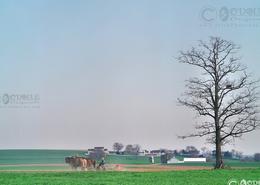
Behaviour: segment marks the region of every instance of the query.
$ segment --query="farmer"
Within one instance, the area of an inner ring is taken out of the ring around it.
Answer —
[[[105,170],[105,165],[104,167],[105,163],[104,157],[103,156],[97,168],[98,169],[103,168],[101,169]]]

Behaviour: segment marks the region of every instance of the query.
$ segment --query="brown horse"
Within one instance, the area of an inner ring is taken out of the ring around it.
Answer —
[[[96,166],[96,161],[95,160],[84,157],[83,160],[84,158],[87,162],[87,168],[95,168]]]
[[[89,169],[93,167],[94,169],[95,167],[96,161],[94,160],[83,157],[80,157],[74,156],[72,157],[67,157],[65,158],[65,162],[69,164],[71,167],[71,168],[76,170],[79,166],[81,169],[82,170]]]

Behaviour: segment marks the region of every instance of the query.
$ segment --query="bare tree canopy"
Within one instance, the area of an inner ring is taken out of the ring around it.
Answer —
[[[125,154],[134,155],[138,155],[139,151],[141,150],[141,146],[138,144],[133,144],[135,145],[129,144],[127,146],[126,144],[125,150]]]
[[[178,61],[182,63],[189,64],[202,70],[201,76],[187,80],[186,89],[182,97],[178,99],[179,103],[194,110],[200,117],[204,117],[203,121],[195,125],[197,132],[186,136],[181,136],[181,138],[193,137],[200,136],[198,137],[207,136],[208,141],[216,145],[216,168],[221,168],[223,164],[221,152],[221,146],[231,141],[235,138],[240,137],[244,134],[252,131],[259,127],[258,110],[258,106],[257,102],[258,98],[258,81],[252,80],[250,75],[246,72],[246,67],[238,63],[241,58],[237,56],[237,54],[240,48],[230,41],[225,40],[218,37],[211,37],[209,42],[200,41],[198,47],[187,51],[181,51]]]
[[[117,142],[116,141],[113,145],[114,152],[115,150],[118,155],[123,148],[125,146],[121,143]]]

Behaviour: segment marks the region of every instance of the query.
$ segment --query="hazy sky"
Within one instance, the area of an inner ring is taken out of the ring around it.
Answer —
[[[20,1],[1,0],[0,7],[0,94],[38,94],[40,97],[39,108],[9,107],[3,105],[0,109],[0,148],[25,148],[84,149],[96,146],[103,146],[111,148],[113,142],[117,141],[127,144],[140,144],[142,148],[153,149],[161,148],[178,149],[183,148],[187,145],[194,145],[199,148],[205,145],[205,140],[200,138],[180,140],[175,136],[191,132],[196,121],[192,112],[183,107],[177,106],[176,100],[184,90],[184,79],[200,74],[194,68],[180,64],[175,59],[178,55],[178,51],[196,46],[198,39],[207,40],[209,36],[220,36],[225,39],[233,41],[242,47],[240,53],[242,57],[242,62],[249,67],[249,71],[254,73],[256,78],[260,78],[259,70],[260,66],[260,1],[209,1],[139,0],[119,1],[111,0],[55,0]],[[236,141],[234,145],[227,146],[226,149],[234,148],[247,153],[259,152],[260,131],[258,130]]]

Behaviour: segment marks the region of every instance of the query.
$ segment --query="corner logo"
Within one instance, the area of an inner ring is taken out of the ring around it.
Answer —
[[[222,7],[219,11],[219,16],[222,21],[227,21],[229,17],[229,11],[227,7]]]
[[[0,94],[0,108],[38,108],[39,106],[40,101],[40,97],[38,94],[26,93],[17,93],[13,94],[7,93],[2,93],[4,94]]]
[[[229,180],[227,184],[230,185],[239,185],[238,181],[234,179],[230,179],[232,180]]]
[[[217,15],[216,9],[213,7],[204,7],[201,12],[200,15],[200,16],[202,19],[203,20],[209,22],[214,21]]]
[[[226,7],[224,6],[219,9],[212,7],[205,7],[201,10],[200,15],[201,19],[207,22],[210,22],[220,20],[224,22],[228,20],[230,16],[229,13],[229,9]]]
[[[230,179],[227,184],[228,185],[260,185],[260,180],[256,181],[258,180],[247,180],[243,179],[240,181],[235,180],[237,179]]]

